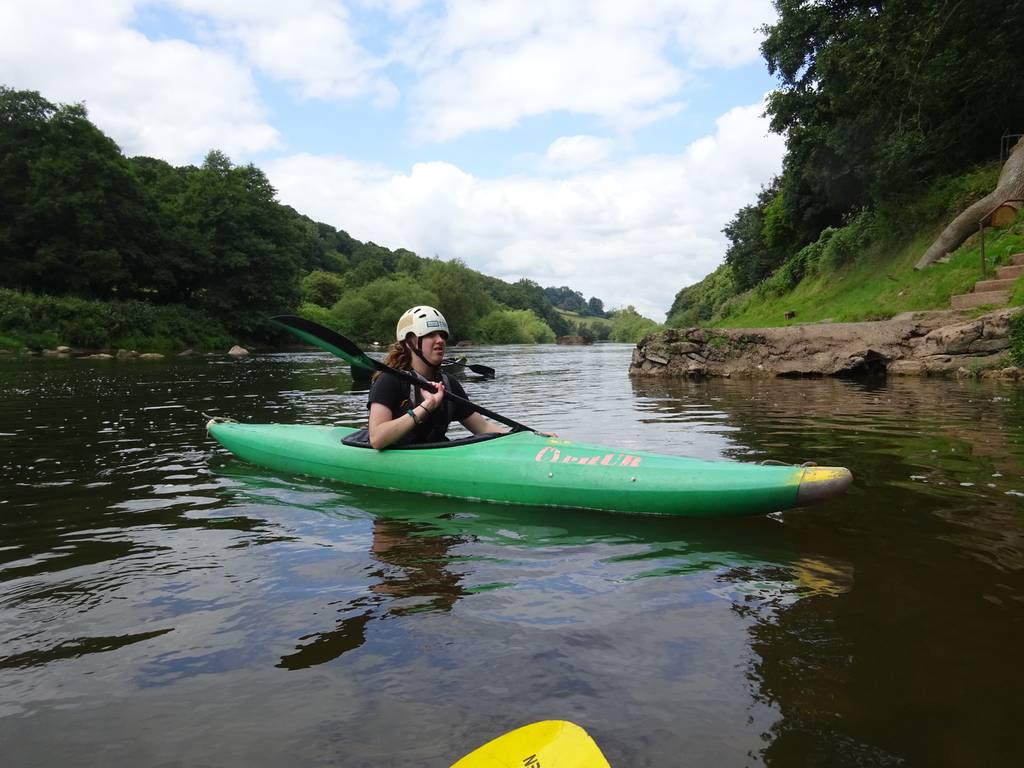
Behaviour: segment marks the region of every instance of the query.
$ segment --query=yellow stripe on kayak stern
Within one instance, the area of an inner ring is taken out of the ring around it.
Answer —
[[[797,504],[801,506],[818,502],[843,494],[852,482],[853,477],[851,472],[843,467],[825,467],[811,466],[804,469],[800,479],[797,491]]]
[[[550,720],[526,725],[501,736],[485,744],[453,764],[450,768],[610,768],[609,764],[595,743],[583,728],[568,721]]]

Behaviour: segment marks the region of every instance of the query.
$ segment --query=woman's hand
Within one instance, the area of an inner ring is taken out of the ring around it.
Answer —
[[[445,389],[443,383],[439,382],[435,382],[436,391],[432,393],[424,389],[424,398],[422,404],[425,408],[432,412],[441,406],[445,393]]]

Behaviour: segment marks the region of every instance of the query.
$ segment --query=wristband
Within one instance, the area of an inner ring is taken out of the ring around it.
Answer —
[[[414,409],[408,409],[407,414],[413,418],[414,424],[418,426],[420,422],[419,421],[416,416]]]

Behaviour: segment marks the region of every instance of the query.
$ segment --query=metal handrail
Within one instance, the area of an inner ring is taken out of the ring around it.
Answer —
[[[1024,134],[1020,133],[1011,134],[1005,131],[1000,140],[1000,164],[1004,163],[1010,152],[1010,140],[1023,138]]]

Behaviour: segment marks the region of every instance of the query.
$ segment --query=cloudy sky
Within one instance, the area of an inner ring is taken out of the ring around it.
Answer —
[[[758,53],[759,28],[775,18],[770,0],[454,0],[36,0],[1,0],[0,5],[0,84],[39,91],[52,102],[85,102],[93,121],[129,154],[157,156],[175,164],[199,163],[210,148],[222,149],[237,163],[255,163],[267,173],[282,202],[364,240],[446,259],[457,258],[485,273],[513,281],[525,276],[545,286],[568,285],[613,307],[631,305],[660,321],[679,289],[700,279],[722,262],[727,243],[719,230],[782,167],[783,139],[768,133],[761,103],[772,82]]]

